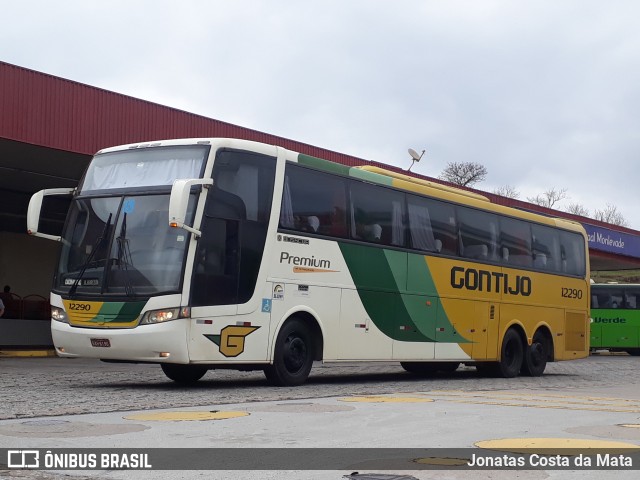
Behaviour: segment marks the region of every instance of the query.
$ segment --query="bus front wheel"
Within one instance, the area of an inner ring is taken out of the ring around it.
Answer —
[[[173,364],[163,363],[161,367],[166,376],[177,383],[184,384],[193,384],[202,378],[208,369],[205,367],[194,365]]]
[[[310,331],[306,324],[301,320],[294,318],[284,324],[279,333],[276,341],[273,362],[264,369],[265,376],[269,382],[277,386],[296,386],[305,382],[312,367],[314,357],[313,344]]]
[[[500,361],[498,362],[497,367],[499,375],[505,378],[511,378],[515,377],[519,374],[523,364],[524,354],[524,348],[522,338],[514,328],[509,328],[505,334],[502,344]]]

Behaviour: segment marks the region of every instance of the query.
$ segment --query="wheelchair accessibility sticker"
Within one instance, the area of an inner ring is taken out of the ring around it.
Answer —
[[[271,312],[272,300],[270,299],[262,299],[262,312],[265,313],[269,313]]]

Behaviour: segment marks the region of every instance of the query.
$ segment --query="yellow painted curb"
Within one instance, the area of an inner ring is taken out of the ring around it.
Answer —
[[[640,424],[620,424],[619,426],[627,428],[640,428]]]
[[[434,400],[428,398],[406,397],[397,397],[375,396],[365,396],[357,397],[347,397],[339,399],[339,401],[348,402],[376,403],[420,403],[433,402]]]
[[[9,358],[14,357],[55,357],[56,355],[55,350],[0,350],[0,357],[5,357]]]
[[[640,445],[614,441],[564,438],[516,438],[512,439],[504,439],[481,441],[474,444],[479,448],[517,453],[531,453],[532,450],[545,450],[543,451],[557,450],[564,454],[583,453],[585,449],[606,449],[608,453],[629,453],[632,451],[640,451]]]
[[[192,421],[215,420],[221,420],[248,416],[249,412],[237,411],[181,411],[174,411],[172,412],[157,412],[137,414],[123,417],[125,419],[143,421]]]

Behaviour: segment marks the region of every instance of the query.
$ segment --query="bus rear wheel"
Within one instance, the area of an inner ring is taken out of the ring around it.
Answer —
[[[205,367],[194,365],[175,364],[163,363],[161,367],[166,376],[177,383],[184,384],[193,384],[202,378],[208,369]]]
[[[293,318],[284,324],[279,333],[276,341],[273,362],[264,369],[265,376],[269,382],[277,386],[294,386],[302,384],[307,380],[313,363],[314,357],[313,343],[309,329],[303,321]]]
[[[510,328],[506,332],[502,343],[500,360],[497,364],[497,373],[504,378],[512,378],[517,376],[520,372],[523,364],[524,354],[524,348],[522,338],[514,328]]]
[[[524,358],[522,365],[521,374],[534,377],[542,375],[546,367],[550,346],[546,335],[542,331],[538,330],[534,335],[530,346],[525,347]]]

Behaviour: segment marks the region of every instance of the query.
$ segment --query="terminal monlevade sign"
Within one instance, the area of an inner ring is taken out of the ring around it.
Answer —
[[[588,236],[588,242],[589,248],[602,251],[633,257],[640,258],[640,236],[630,234],[616,231],[605,228],[583,223],[582,224],[586,231]]]

